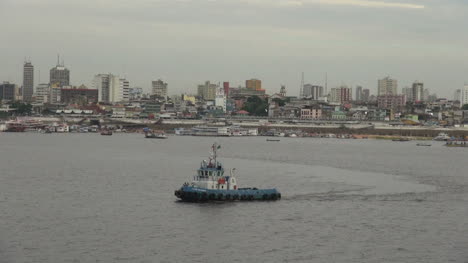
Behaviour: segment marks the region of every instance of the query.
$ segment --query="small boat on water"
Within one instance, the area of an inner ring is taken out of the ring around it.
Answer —
[[[168,137],[163,133],[146,133],[145,136],[145,138],[158,139],[167,139]]]
[[[404,137],[400,138],[392,139],[392,141],[399,142],[403,142],[410,141],[410,139],[406,138],[402,138]]]
[[[281,140],[279,139],[266,139],[266,141],[271,142],[278,142]]]
[[[428,147],[432,146],[432,144],[423,142],[419,143],[417,143],[416,146],[424,146]]]
[[[101,135],[108,136],[114,135],[112,134],[114,133],[110,130],[102,130],[101,133]]]
[[[451,137],[446,133],[440,133],[434,138],[432,139],[435,141],[447,141],[451,139]]]
[[[261,200],[265,201],[270,200],[274,201],[281,198],[281,194],[276,189],[238,188],[236,179],[234,175],[235,168],[231,169],[229,175],[226,175],[223,165],[217,161],[217,151],[221,147],[215,143],[211,148],[212,149],[209,161],[202,161],[198,170],[191,183],[184,183],[182,187],[174,192],[175,196],[183,201],[190,202],[228,201],[254,201]]]

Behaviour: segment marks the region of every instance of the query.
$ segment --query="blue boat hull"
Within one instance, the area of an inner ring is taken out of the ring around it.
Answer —
[[[189,186],[184,186],[175,192],[175,196],[176,196],[183,201],[188,202],[198,202],[221,201],[273,201],[281,199],[281,194],[275,189],[268,189],[246,188],[240,188],[237,190],[229,190],[207,189],[200,188]]]

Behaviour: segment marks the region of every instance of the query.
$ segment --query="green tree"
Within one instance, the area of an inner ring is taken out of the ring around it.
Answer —
[[[280,107],[284,106],[286,103],[286,101],[279,98],[274,98],[272,101],[276,102]]]
[[[16,109],[16,113],[19,115],[27,115],[31,114],[32,110],[32,105],[30,104],[23,103],[18,101],[14,101],[10,106],[12,108]]]
[[[464,104],[462,107],[462,110],[468,110],[468,104]]]
[[[253,96],[248,98],[244,105],[242,109],[247,111],[251,114],[249,115],[260,116],[267,116],[268,112],[267,110],[268,108],[268,103],[267,99],[263,99],[257,96]]]

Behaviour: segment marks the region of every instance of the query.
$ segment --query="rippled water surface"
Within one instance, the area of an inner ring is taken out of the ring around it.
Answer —
[[[0,262],[292,262],[468,262],[468,149],[447,149],[437,142],[431,147],[416,147],[414,142],[397,142],[365,140],[282,138],[280,142],[266,142],[264,137],[226,138],[171,137],[167,140],[151,140],[135,134],[116,134],[112,136],[101,136],[97,134],[18,134],[0,133]],[[194,204],[177,202],[173,192],[184,182],[190,179],[202,159],[206,159],[210,146],[215,140],[221,144],[221,160],[227,168],[236,167],[240,186],[276,187],[282,192],[283,200],[276,202]]]

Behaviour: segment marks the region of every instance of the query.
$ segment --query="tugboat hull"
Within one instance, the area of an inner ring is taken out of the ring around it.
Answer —
[[[182,201],[189,202],[201,202],[224,201],[275,201],[281,199],[281,194],[275,189],[267,189],[245,188],[241,188],[237,190],[227,190],[209,189],[205,189],[188,186],[185,186],[175,191],[175,195]]]

